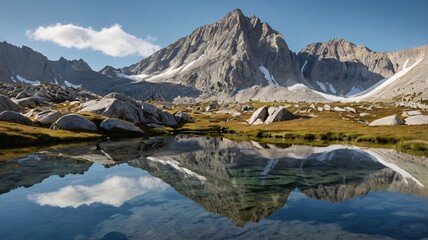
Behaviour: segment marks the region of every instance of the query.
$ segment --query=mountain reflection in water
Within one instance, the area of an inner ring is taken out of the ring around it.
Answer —
[[[376,158],[365,151],[352,147],[340,145],[335,145],[327,147],[315,147],[295,145],[284,148],[268,144],[261,144],[254,142],[237,142],[218,138],[188,137],[179,137],[175,139],[162,139],[163,146],[154,153],[136,160],[129,161],[130,165],[144,169],[152,175],[161,179],[185,196],[197,202],[210,211],[228,217],[239,226],[243,226],[250,221],[259,221],[285,205],[290,192],[297,188],[308,197],[333,202],[339,202],[366,194],[371,191],[377,191],[386,190],[406,193],[427,195],[427,191],[420,181],[404,170],[394,164],[397,172],[379,162],[385,161]]]
[[[173,205],[175,210],[168,208],[167,213],[155,212],[156,207],[152,208],[151,222],[160,222],[163,216],[170,221],[176,219],[175,224],[184,224],[183,218],[194,218],[179,210],[180,206],[198,212],[197,216],[204,216],[203,221],[215,220],[205,214],[226,217],[238,228],[213,238],[231,237],[236,238],[254,237],[247,228],[253,229],[258,222],[272,220],[290,223],[296,220],[329,224],[334,223],[332,211],[344,218],[355,217],[355,224],[345,225],[341,228],[354,233],[375,234],[396,237],[407,236],[414,226],[419,230],[412,233],[416,238],[427,234],[427,224],[414,223],[400,232],[356,228],[357,221],[367,221],[345,210],[372,198],[358,198],[373,193],[379,193],[378,197],[394,193],[405,194],[426,200],[428,193],[427,158],[400,153],[390,149],[372,149],[341,145],[333,145],[325,147],[316,147],[297,145],[276,145],[253,142],[237,142],[222,138],[191,137],[180,135],[173,137],[156,138],[144,140],[138,139],[116,142],[112,141],[86,146],[44,150],[27,156],[0,162],[0,201],[23,191],[21,187],[25,187],[25,200],[51,209],[74,208],[76,213],[83,211],[83,206],[94,211],[100,204],[108,208],[109,215],[99,219],[100,224],[120,226],[112,220],[119,209],[126,209],[132,215],[121,221],[145,221],[137,211],[148,204]],[[96,237],[121,235],[120,229],[112,230],[99,227]],[[203,214],[194,206],[180,200],[181,205],[171,199],[181,199],[183,195],[209,212]],[[422,210],[415,219],[428,220],[427,206],[422,205]],[[411,213],[396,210],[397,219],[403,218]],[[62,183],[52,181],[55,176],[65,177]],[[302,212],[295,212],[303,202],[307,204]],[[134,238],[154,236],[139,232]],[[262,232],[272,228],[259,223]],[[129,237],[133,231],[130,226],[123,227],[127,229]],[[208,231],[209,226],[197,221],[204,229]],[[382,203],[371,202],[373,209]],[[141,204],[130,209],[131,202]],[[201,231],[199,237],[210,236]],[[398,195],[390,195],[389,199],[396,199]],[[70,230],[70,236],[74,236],[74,230]],[[375,213],[366,209],[368,215]],[[377,213],[373,216],[387,216]],[[88,229],[88,234],[95,229]]]

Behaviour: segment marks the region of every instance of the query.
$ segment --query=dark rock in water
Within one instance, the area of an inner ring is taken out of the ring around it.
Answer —
[[[66,130],[70,130],[77,131],[81,130],[86,131],[98,131],[97,127],[94,123],[87,119],[83,116],[78,114],[67,114],[59,119],[54,123],[52,124],[50,128],[54,130],[60,130],[58,129]]]
[[[19,124],[23,125],[34,126],[35,124],[28,118],[17,112],[11,111],[4,111],[0,113],[0,121],[5,121]]]
[[[6,96],[0,94],[0,112],[7,111],[21,111],[21,107],[19,106],[11,100]]]

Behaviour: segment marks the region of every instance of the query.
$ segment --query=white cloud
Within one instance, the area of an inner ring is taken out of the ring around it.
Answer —
[[[103,28],[99,31],[92,29],[92,27],[85,28],[71,24],[65,24],[57,23],[56,25],[46,26],[48,27],[41,26],[33,30],[26,30],[26,36],[32,40],[39,41],[49,41],[57,44],[63,47],[69,48],[86,49],[90,49],[101,52],[107,55],[117,57],[122,57],[132,55],[138,55],[146,57],[160,49],[160,46],[151,43],[156,39],[150,36],[145,39],[138,38],[123,31],[120,25],[116,24],[108,28]]]
[[[72,207],[76,208],[82,205],[90,205],[94,203],[101,203],[115,207],[119,207],[127,201],[135,197],[143,194],[149,191],[163,191],[168,185],[159,179],[154,177],[141,177],[137,179],[118,176],[111,176],[101,183],[90,186],[78,185],[72,185],[61,188],[57,191],[30,195],[28,198],[42,206],[46,205],[50,206],[63,208],[68,207]]]

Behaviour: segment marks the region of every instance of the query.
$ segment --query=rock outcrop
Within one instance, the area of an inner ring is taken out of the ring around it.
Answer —
[[[264,107],[261,107],[256,110],[248,121],[249,124],[253,124],[259,119],[258,123],[260,123],[261,120],[262,124],[266,119],[268,116],[268,107],[266,106],[262,106]]]
[[[132,123],[121,120],[113,119],[111,118],[107,118],[100,123],[100,127],[108,131],[111,131],[115,129],[121,131],[125,131],[139,134],[143,134],[144,132],[139,128],[133,124]]]
[[[98,99],[99,97],[98,95],[88,92],[88,91],[76,89],[60,85],[54,84],[27,85],[23,84],[6,84],[0,83],[0,93],[10,98],[14,99],[15,102],[19,102],[23,105],[29,106],[34,105],[46,103],[62,103],[67,101],[71,102],[75,101],[84,102],[89,100]]]
[[[270,123],[283,121],[295,119],[296,117],[284,107],[280,106],[281,107],[271,107],[268,109],[269,115],[265,121],[264,123],[266,124],[270,124]]]
[[[175,112],[174,116],[177,123],[189,123],[194,122],[194,121],[191,116],[184,112],[180,111],[176,113]]]
[[[385,117],[375,120],[368,125],[371,126],[381,126],[396,125],[400,125],[404,124],[404,121],[400,119],[397,115],[391,115],[393,116],[389,116]]]
[[[62,116],[61,112],[54,110],[45,110],[34,115],[34,119],[44,125],[50,125],[56,121]]]
[[[153,123],[174,126],[178,124],[173,115],[167,112],[161,110],[150,104],[146,103],[142,103],[133,99],[122,94],[116,93],[111,93],[98,100],[89,101],[83,104],[78,112],[90,112],[98,114],[112,118],[117,118],[131,122],[136,123],[140,123],[149,124]]]
[[[271,107],[263,106],[256,110],[251,117],[247,122],[252,125],[269,124],[275,122],[285,121],[294,119],[297,117],[296,116],[287,110],[286,107],[282,106],[277,106]]]
[[[59,119],[51,125],[50,129],[57,130],[62,129],[62,130],[83,131],[97,131],[98,129],[95,123],[87,119],[83,116],[78,114],[67,114]]]
[[[21,111],[21,107],[20,106],[16,104],[6,96],[0,94],[0,112],[7,111],[17,111],[17,112]]]
[[[4,111],[0,113],[0,121],[3,121],[15,123],[23,125],[34,126],[34,123],[28,118],[17,112],[11,111]]]
[[[428,124],[428,115],[413,115],[415,116],[411,116],[405,119],[405,124],[408,125],[421,125]]]

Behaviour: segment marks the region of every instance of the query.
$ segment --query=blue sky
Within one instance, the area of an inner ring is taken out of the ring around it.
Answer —
[[[322,41],[327,41],[332,38],[344,38],[360,45],[365,45],[375,51],[393,51],[428,44],[428,0],[358,0],[354,1],[332,0],[277,1],[273,0],[246,1],[242,0],[229,0],[207,1],[199,0],[175,1],[159,0],[153,1],[121,0],[76,0],[70,1],[48,0],[29,1],[13,0],[2,0],[2,13],[0,17],[0,41],[5,41],[18,46],[26,45],[54,60],[62,56],[68,59],[84,58],[95,71],[108,64],[117,67],[122,67],[138,62],[151,51],[160,47],[164,47],[187,35],[197,27],[217,21],[233,9],[240,8],[246,16],[256,15],[263,21],[269,23],[274,29],[283,34],[291,50],[298,51],[307,44]],[[90,27],[96,32],[119,24],[122,28],[114,28],[127,39],[131,39],[135,45],[147,43],[149,48],[144,48],[140,51],[116,51],[116,46],[104,48],[110,44],[115,44],[116,40],[104,43],[102,38],[109,35],[96,35],[91,47],[71,48],[63,47],[49,39],[58,38],[68,44],[66,30],[57,28],[53,29],[47,28],[58,23],[69,28],[83,27],[77,30],[83,33]],[[32,34],[25,34],[30,29]],[[43,27],[40,31],[36,32],[39,27]]]

